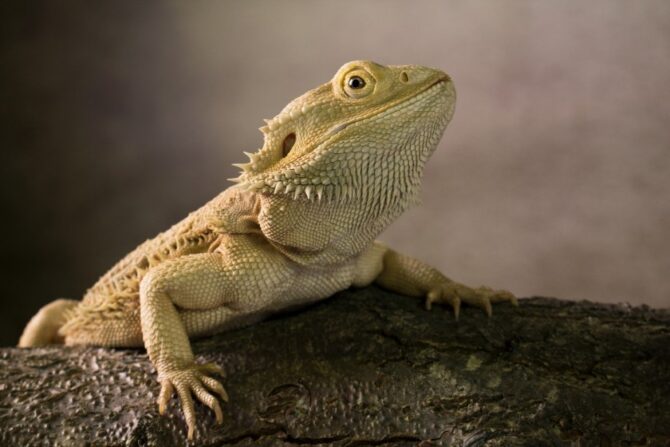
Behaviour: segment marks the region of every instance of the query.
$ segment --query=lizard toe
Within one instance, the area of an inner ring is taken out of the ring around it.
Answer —
[[[444,285],[439,285],[431,289],[426,295],[425,306],[427,310],[431,310],[433,303],[445,303],[451,306],[454,312],[455,319],[459,318],[461,303],[460,297],[455,293]]]
[[[172,396],[174,392],[174,388],[172,384],[169,380],[163,380],[161,383],[161,388],[158,400],[159,415],[164,415],[166,411],[168,403]]]
[[[188,440],[191,441],[194,439],[196,424],[196,419],[194,402],[191,393],[191,388],[188,383],[180,381],[175,387],[180,398],[182,406],[182,409],[188,430]]]
[[[220,405],[217,399],[204,387],[202,383],[200,383],[191,387],[191,391],[197,398],[201,402],[213,411],[214,411],[217,424],[221,424],[223,421],[223,413]]]
[[[475,289],[453,282],[445,282],[432,287],[426,295],[425,304],[426,309],[429,311],[434,303],[442,303],[450,305],[454,311],[455,318],[458,319],[462,303],[482,309],[489,317],[492,316],[493,308],[493,304],[501,302],[508,302],[517,307],[518,302],[515,296],[510,292],[503,290],[496,290],[483,286]]]
[[[223,368],[214,363],[206,363],[197,366],[197,368],[201,373],[206,374],[212,374],[217,375],[221,377],[226,377],[226,374]]]
[[[215,379],[206,376],[201,378],[202,383],[211,391],[217,393],[223,401],[228,402],[229,398],[227,393],[221,383]]]

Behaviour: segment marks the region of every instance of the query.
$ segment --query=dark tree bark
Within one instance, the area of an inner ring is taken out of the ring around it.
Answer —
[[[666,311],[539,298],[522,300],[520,308],[498,304],[490,320],[478,309],[465,308],[458,322],[442,307],[426,312],[419,301],[371,288],[343,293],[303,311],[193,343],[198,359],[217,362],[229,372],[224,382],[232,400],[224,405],[225,423],[216,427],[211,411],[199,405],[197,445],[276,446],[312,445],[373,446],[669,446],[670,438],[670,313]],[[158,416],[155,402],[158,390],[155,374],[143,350],[56,347],[24,350],[10,348],[0,349],[0,445],[184,445],[185,427],[177,400],[173,398],[168,417]]]

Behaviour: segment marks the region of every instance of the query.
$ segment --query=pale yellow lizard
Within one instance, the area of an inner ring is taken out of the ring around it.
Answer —
[[[332,80],[296,98],[262,128],[265,145],[244,164],[236,184],[166,231],[140,245],[108,271],[85,295],[82,301],[57,300],[42,308],[28,324],[18,346],[37,346],[56,343],[125,347],[145,347],[157,371],[161,389],[158,403],[161,414],[175,390],[181,400],[190,439],[194,438],[195,416],[193,396],[214,411],[219,422],[224,418],[218,398],[227,400],[226,391],[214,375],[224,373],[216,364],[196,365],[189,340],[260,320],[280,310],[321,300],[351,286],[361,287],[374,283],[409,296],[424,297],[427,309],[435,302],[451,305],[457,317],[462,302],[481,307],[490,315],[492,301],[517,301],[511,293],[483,288],[473,289],[450,280],[435,269],[376,242],[375,238],[418,198],[424,164],[436,148],[455,108],[455,91],[450,76],[439,70],[418,66],[384,66],[368,61],[353,61],[341,67]]]

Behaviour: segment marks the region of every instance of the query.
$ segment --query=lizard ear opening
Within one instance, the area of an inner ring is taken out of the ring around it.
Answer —
[[[288,155],[296,141],[296,137],[295,133],[290,133],[290,134],[286,136],[283,142],[282,147],[282,156],[285,157]]]

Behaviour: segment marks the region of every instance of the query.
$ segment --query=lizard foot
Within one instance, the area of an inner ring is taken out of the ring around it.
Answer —
[[[224,388],[219,381],[209,376],[215,374],[224,377],[225,373],[220,367],[212,363],[199,365],[194,364],[181,368],[171,370],[162,374],[160,379],[161,389],[158,400],[159,414],[164,414],[171,396],[176,391],[181,401],[185,419],[188,429],[188,440],[193,440],[196,425],[193,395],[201,402],[214,411],[217,424],[223,422],[223,413],[219,402],[214,394],[224,401],[228,402],[228,396]]]
[[[427,294],[425,304],[427,310],[431,309],[433,303],[445,303],[450,305],[454,310],[455,319],[458,319],[460,311],[461,303],[465,303],[483,309],[489,317],[492,315],[492,304],[495,303],[509,301],[513,306],[518,306],[517,298],[510,292],[503,290],[494,290],[488,287],[480,287],[475,289],[453,282],[444,282],[432,288]]]

